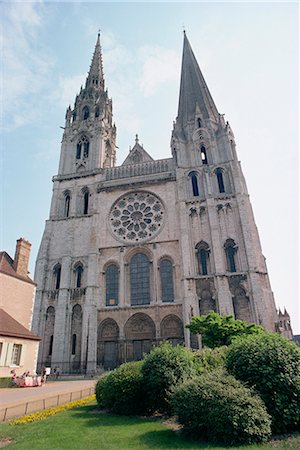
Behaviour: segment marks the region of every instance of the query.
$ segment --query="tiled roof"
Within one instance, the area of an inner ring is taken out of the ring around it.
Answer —
[[[15,337],[20,338],[32,340],[42,340],[39,336],[34,335],[31,331],[28,330],[2,309],[0,307],[0,335],[3,336]]]
[[[35,285],[34,281],[29,277],[24,277],[18,274],[15,270],[13,266],[14,261],[13,260],[9,255],[9,254],[4,251],[0,251],[0,273],[17,278],[24,281]]]

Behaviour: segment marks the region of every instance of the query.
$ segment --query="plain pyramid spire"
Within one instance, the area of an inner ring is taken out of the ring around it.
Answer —
[[[104,89],[104,79],[103,72],[102,57],[102,53],[100,41],[100,33],[98,33],[97,41],[96,44],[91,64],[86,83],[86,86],[92,86],[96,88],[99,88]]]
[[[184,33],[184,37],[182,63],[181,74],[180,91],[178,111],[177,122],[178,125],[185,126],[189,121],[194,120],[198,110],[199,111],[203,119],[211,119],[215,121],[219,121],[219,114],[207,86],[192,49],[185,32]]]

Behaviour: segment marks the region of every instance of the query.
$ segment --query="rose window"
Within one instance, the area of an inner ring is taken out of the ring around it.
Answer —
[[[164,217],[164,208],[162,202],[159,197],[152,193],[143,191],[139,191],[120,197],[113,205],[109,217],[110,226],[113,233],[118,239],[122,241],[135,242],[149,239],[158,234],[163,225]]]

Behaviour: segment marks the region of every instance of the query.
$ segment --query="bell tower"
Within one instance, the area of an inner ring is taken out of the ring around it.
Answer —
[[[116,128],[112,121],[113,116],[112,109],[112,101],[108,96],[108,92],[105,88],[105,83],[103,73],[102,57],[100,41],[100,34],[98,34],[96,45],[91,64],[84,88],[81,86],[80,93],[76,96],[73,109],[69,106],[66,112],[64,133],[63,134],[58,176],[74,173],[85,173],[96,169],[114,167],[116,159],[115,152]]]

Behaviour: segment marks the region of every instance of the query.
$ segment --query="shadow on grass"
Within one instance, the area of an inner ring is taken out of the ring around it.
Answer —
[[[156,449],[198,449],[214,448],[219,449],[224,449],[228,447],[221,446],[193,439],[186,436],[179,431],[172,430],[162,423],[160,417],[146,417],[134,416],[116,415],[107,413],[98,409],[96,405],[89,405],[74,410],[73,418],[84,420],[83,426],[90,427],[113,427],[123,428],[125,435],[129,427],[141,427],[135,438],[143,445],[143,448]],[[153,429],[157,423],[158,429]]]

